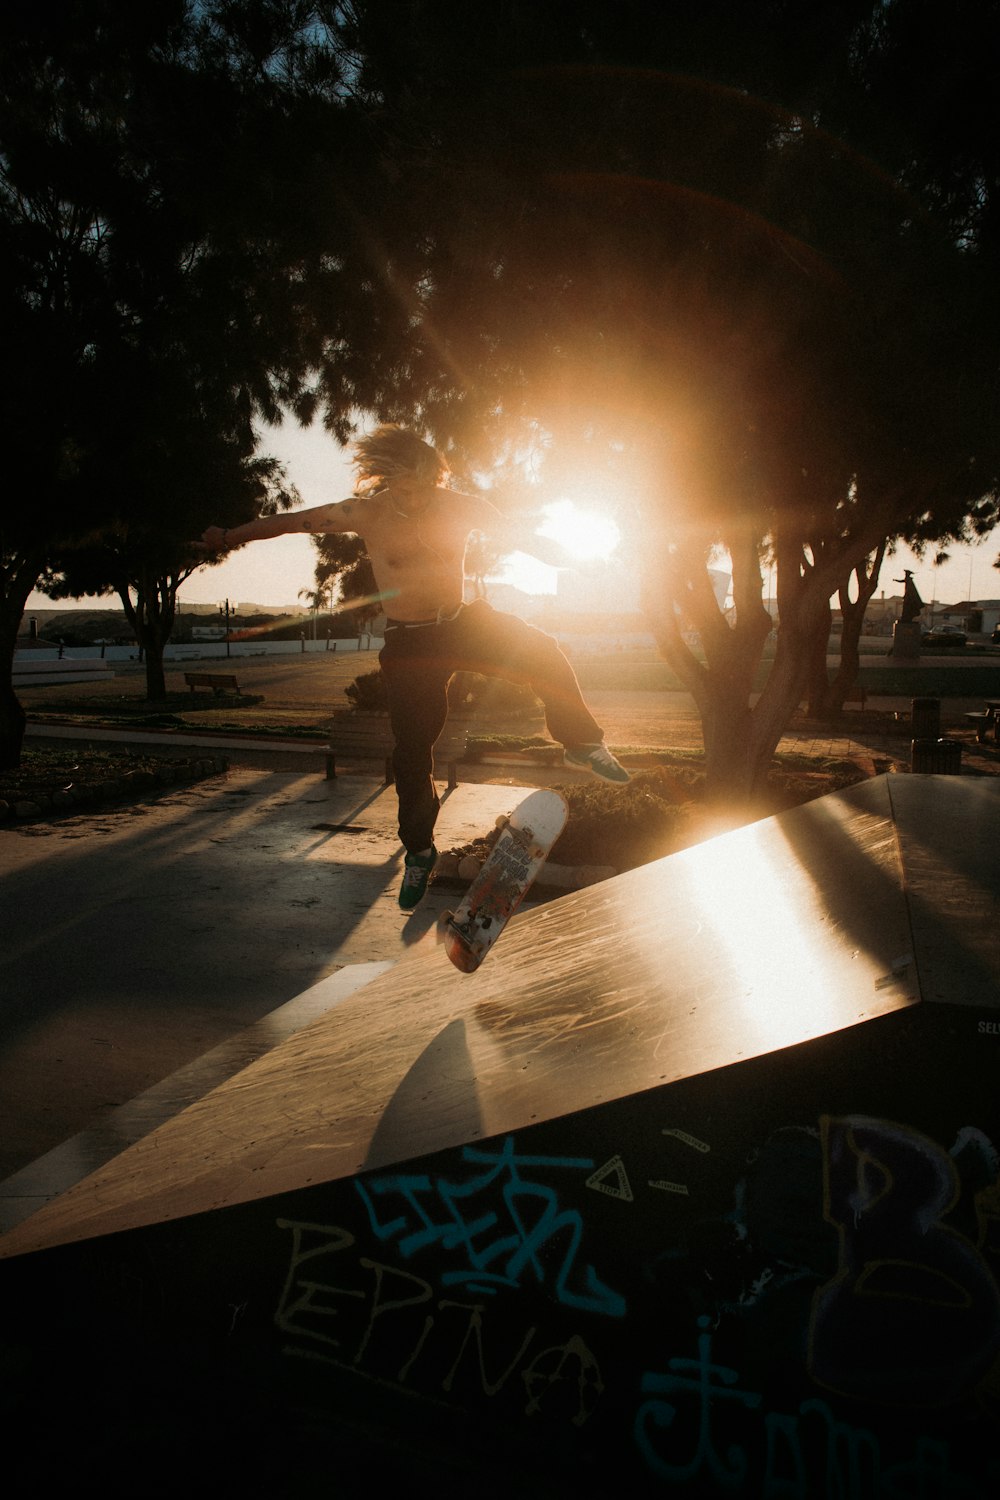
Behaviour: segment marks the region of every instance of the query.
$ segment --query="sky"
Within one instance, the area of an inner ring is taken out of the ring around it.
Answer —
[[[296,534],[250,544],[218,565],[200,568],[180,587],[179,606],[230,603],[230,608],[249,603],[268,607],[304,603],[299,594],[312,588],[315,551],[307,534]],[[1000,551],[1000,533],[995,533],[976,548],[947,548],[951,561],[934,569],[930,553],[921,561],[903,549],[884,564],[877,594],[901,595],[903,568],[913,568],[916,586],[925,604],[1000,598],[1000,572],[992,566]],[[303,430],[292,421],[267,431],[260,449],[282,459],[306,506],[324,504],[346,498],[352,491],[353,475],[344,450],[318,424]],[[502,579],[529,593],[555,592],[556,572],[521,554],[515,554]],[[115,597],[81,600],[58,605],[62,608],[117,607]],[[28,609],[57,608],[41,593],[30,595]],[[591,568],[588,573],[600,594],[598,570]]]

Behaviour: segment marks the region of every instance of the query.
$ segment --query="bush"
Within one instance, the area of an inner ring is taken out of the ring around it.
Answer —
[[[361,712],[388,713],[388,699],[384,676],[380,668],[370,672],[359,675],[343,690],[353,710]]]
[[[525,684],[486,676],[471,672],[460,672],[455,674],[449,685],[448,701],[450,710],[504,717],[541,712],[541,705],[531,690]]]
[[[570,809],[567,824],[551,854],[552,862],[570,864],[607,864],[621,871],[652,861],[685,846],[690,841],[695,810],[690,799],[693,790],[683,779],[663,769],[637,773],[627,786],[610,786],[592,782],[559,789]]]

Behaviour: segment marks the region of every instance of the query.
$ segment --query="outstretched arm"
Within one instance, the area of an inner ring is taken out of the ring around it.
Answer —
[[[249,542],[294,533],[319,534],[341,532],[358,532],[360,524],[359,508],[362,502],[353,497],[342,502],[261,517],[230,528],[213,526],[206,529],[201,538],[201,546],[211,554],[228,552]]]
[[[511,517],[505,514],[490,502],[483,500],[480,504],[480,514],[476,524],[496,546],[506,552],[521,551],[554,568],[566,568],[572,565],[572,557],[563,546],[554,539],[538,535],[533,526],[537,516]]]

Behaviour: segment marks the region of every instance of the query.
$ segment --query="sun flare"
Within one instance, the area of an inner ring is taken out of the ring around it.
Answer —
[[[539,534],[555,541],[579,561],[607,560],[614,552],[620,540],[619,528],[610,517],[584,508],[569,500],[562,500],[546,506],[544,510],[545,521],[537,529]]]

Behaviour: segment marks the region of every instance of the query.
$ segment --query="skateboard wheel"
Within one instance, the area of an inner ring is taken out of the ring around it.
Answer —
[[[495,820],[495,827],[499,830],[504,829],[510,822],[510,815],[498,815]]]

